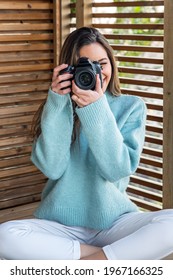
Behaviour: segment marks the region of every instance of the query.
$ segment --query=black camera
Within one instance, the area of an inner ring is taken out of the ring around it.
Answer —
[[[67,73],[73,74],[73,78],[75,82],[78,87],[84,90],[93,90],[95,89],[96,81],[96,74],[99,74],[99,76],[101,83],[101,88],[102,86],[102,81],[101,68],[102,70],[100,63],[96,61],[91,62],[87,57],[80,57],[76,66],[69,66],[66,68],[60,71],[60,74]]]

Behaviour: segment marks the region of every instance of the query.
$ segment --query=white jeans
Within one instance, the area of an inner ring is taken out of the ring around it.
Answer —
[[[80,244],[85,244],[102,247],[107,259],[130,260],[154,260],[161,259],[173,252],[173,209],[168,210],[163,210],[155,212],[146,212],[128,213],[123,215],[117,220],[113,224],[111,228],[101,231],[79,227],[69,227],[52,221],[36,219],[19,220],[7,222],[0,225],[0,258],[11,259],[17,259],[24,260],[28,259],[33,260],[40,259],[50,259],[71,260],[80,258]]]

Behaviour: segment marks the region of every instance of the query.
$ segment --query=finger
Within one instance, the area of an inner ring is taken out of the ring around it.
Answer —
[[[98,73],[96,76],[96,84],[95,89],[98,93],[102,94],[101,81]]]
[[[67,64],[62,64],[54,68],[52,79],[53,82],[57,77],[58,76],[60,71],[64,69],[69,65]]]
[[[71,97],[74,102],[75,100],[75,102],[78,106],[79,107],[84,107],[85,106],[85,102],[79,97],[75,95],[72,95]]]

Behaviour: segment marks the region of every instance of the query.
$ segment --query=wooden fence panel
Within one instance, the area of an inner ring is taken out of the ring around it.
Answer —
[[[54,53],[54,41],[55,31],[53,17],[54,17],[53,8],[56,1],[46,0],[34,0],[30,1],[22,0],[17,1],[0,1],[0,183],[0,220],[10,219],[5,209],[9,209],[9,213],[15,213],[16,218],[18,208],[21,216],[22,210],[22,206],[26,208],[26,216],[30,214],[35,205],[40,199],[40,194],[45,183],[45,178],[30,161],[30,157],[32,140],[30,136],[31,123],[35,112],[45,97],[51,80],[55,54]]]

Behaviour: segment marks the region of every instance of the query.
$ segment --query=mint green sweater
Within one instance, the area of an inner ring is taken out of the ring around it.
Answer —
[[[131,202],[126,193],[130,175],[134,173],[138,165],[144,141],[146,112],[146,107],[143,101],[138,97],[127,95],[114,96],[107,92],[97,101],[83,108],[76,108],[76,112],[80,120],[81,126],[80,135],[72,145],[71,141],[73,126],[73,113],[71,101],[69,94],[63,96],[55,93],[49,90],[48,98],[43,111],[41,122],[41,126],[42,132],[33,147],[31,158],[34,164],[48,177],[48,181],[43,191],[41,202],[35,213],[35,217],[56,221],[69,226],[79,226],[102,230],[109,227],[121,214],[138,210],[137,206]]]

